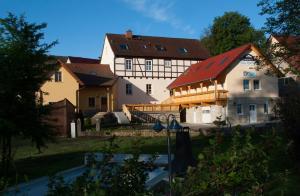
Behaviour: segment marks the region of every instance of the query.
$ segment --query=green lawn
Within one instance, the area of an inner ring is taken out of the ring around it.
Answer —
[[[84,153],[89,152],[98,152],[103,150],[104,145],[109,144],[106,140],[98,138],[79,138],[75,139],[63,138],[58,138],[55,143],[48,143],[47,148],[43,148],[43,153],[38,153],[37,149],[27,140],[23,140],[19,139],[14,142],[15,149],[14,164],[19,177],[19,181],[23,181],[25,176],[30,179],[47,175],[51,175],[57,172],[74,167],[78,166],[83,164]],[[138,139],[142,142],[141,151],[143,153],[162,153],[166,154],[167,152],[166,137],[145,138],[141,137]],[[133,141],[137,140],[137,137],[119,137],[114,141],[119,147],[116,151],[124,153],[130,153],[134,151]],[[200,151],[202,146],[207,144],[207,140],[199,137],[195,138],[192,138],[193,148],[193,152],[196,156]],[[174,137],[172,142],[174,145]]]
[[[14,146],[16,150],[14,158],[15,168],[18,174],[18,182],[23,181],[26,179],[33,179],[41,176],[50,175],[63,170],[78,166],[83,164],[84,153],[89,152],[98,152],[103,150],[104,145],[108,143],[106,140],[99,138],[79,138],[75,139],[63,138],[58,138],[55,143],[49,143],[47,148],[44,148],[42,153],[38,154],[38,152],[34,146],[32,146],[28,140],[21,140],[19,139],[14,141]],[[288,192],[288,195],[293,195],[296,193],[300,193],[300,176],[299,172],[288,157],[278,154],[273,157],[274,166],[272,167],[272,171],[275,172],[283,171],[288,168],[289,172],[288,177],[285,183],[281,182],[274,182],[273,186],[275,187],[270,195],[280,195],[280,191],[285,188]],[[135,147],[133,144],[138,138],[142,142],[141,149],[140,147],[142,153],[167,153],[166,137],[145,138],[143,137],[119,137],[114,141],[119,147],[117,151],[124,153],[129,153],[133,152]],[[208,138],[203,136],[202,136],[192,138],[192,144],[193,154],[197,157],[198,153],[206,146],[208,145]],[[225,151],[228,144],[225,137],[224,149]],[[11,181],[10,184],[15,184],[17,181]],[[173,147],[174,145],[174,138],[172,138]]]

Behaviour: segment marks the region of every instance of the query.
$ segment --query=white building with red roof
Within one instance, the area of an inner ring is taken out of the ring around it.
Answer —
[[[167,88],[172,91],[172,96],[164,103],[180,104],[186,114],[186,122],[193,123],[211,123],[216,120],[220,115],[223,120],[227,120],[232,124],[240,124],[257,123],[270,121],[273,115],[272,109],[278,96],[278,81],[277,77],[265,74],[268,69],[274,69],[277,71],[276,67],[269,63],[267,67],[257,70],[256,57],[262,56],[257,48],[251,44],[247,44],[242,46],[192,65],[174,81]]]

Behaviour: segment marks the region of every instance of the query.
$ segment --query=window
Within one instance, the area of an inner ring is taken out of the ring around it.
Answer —
[[[132,84],[126,84],[126,95],[132,95]]]
[[[184,53],[183,54],[188,52],[189,51],[185,48],[179,48],[180,53]]]
[[[171,60],[165,60],[164,63],[165,67],[171,67],[172,63],[171,64]]]
[[[126,44],[120,44],[119,46],[121,50],[128,50],[128,45]]]
[[[242,104],[237,104],[237,113],[238,115],[242,115],[243,113]]]
[[[88,103],[89,107],[95,107],[95,97],[89,97],[88,99]]]
[[[253,80],[253,86],[254,90],[260,90],[260,80]]]
[[[55,80],[55,82],[61,82],[62,80],[62,73],[60,71],[56,71],[54,76]]]
[[[148,71],[152,71],[152,60],[146,60],[145,63],[145,70]]]
[[[147,94],[151,94],[151,84],[146,84],[146,92]]]
[[[166,48],[164,46],[160,45],[156,45],[155,48],[159,51],[166,51]]]
[[[128,70],[132,70],[132,59],[125,59],[125,69]]]
[[[267,114],[268,114],[269,109],[269,105],[268,102],[265,102],[264,105],[264,113]]]
[[[244,90],[250,90],[250,85],[249,80],[243,80],[243,86]]]

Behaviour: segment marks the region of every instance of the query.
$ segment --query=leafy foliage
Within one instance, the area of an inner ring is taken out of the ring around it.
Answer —
[[[264,186],[273,179],[269,171],[270,156],[279,143],[279,138],[272,132],[261,136],[260,143],[251,137],[252,130],[248,130],[243,134],[238,128],[232,132],[233,135],[230,139],[230,144],[228,148],[224,149],[222,144],[227,141],[220,139],[220,135],[216,133],[216,137],[210,139],[210,146],[198,155],[199,164],[194,168],[189,168],[187,175],[183,181],[178,185],[182,188],[181,195],[260,195],[264,193]]]
[[[201,39],[201,41],[206,47],[210,51],[211,55],[216,55],[227,51],[240,46],[247,43],[253,43],[262,48],[265,42],[264,32],[257,30],[250,24],[250,20],[246,17],[237,12],[226,12],[223,16],[215,18],[212,26],[208,28]]]
[[[104,148],[105,154],[103,160],[99,162],[91,155],[87,171],[70,184],[66,183],[62,177],[56,176],[52,177],[48,186],[49,187],[48,194],[49,196],[64,195],[110,195],[114,196],[121,195],[153,195],[150,191],[146,190],[145,183],[148,177],[147,172],[148,171],[153,169],[153,161],[155,160],[155,156],[150,160],[146,162],[142,161],[139,161],[139,150],[140,143],[138,139],[133,143],[136,150],[132,158],[125,160],[124,164],[120,165],[111,163],[111,159],[115,151],[118,146],[114,143],[114,139],[113,137],[109,144]]]
[[[299,0],[280,0],[276,1],[272,0],[261,0],[258,4],[259,7],[261,7],[261,15],[266,15],[267,17],[264,29],[267,33],[280,37],[280,43],[272,43],[271,40],[266,49],[265,54],[265,59],[269,60],[275,64],[278,65],[284,62],[288,62],[290,66],[282,70],[283,74],[292,73],[299,75],[299,70],[295,70],[294,67],[298,67],[300,60],[299,56],[300,52],[300,4]]]
[[[49,59],[47,52],[56,42],[48,44],[41,42],[45,35],[41,31],[46,27],[45,23],[41,24],[29,23],[26,21],[24,16],[17,17],[10,13],[6,18],[0,19],[0,70],[1,74],[0,81],[0,135],[2,150],[1,158],[2,171],[6,176],[12,157],[11,143],[12,137],[18,136],[22,136],[31,138],[38,148],[45,145],[45,139],[49,139],[51,135],[51,131],[45,122],[41,120],[44,115],[48,113],[49,109],[38,102],[36,95],[41,85],[50,77],[49,72],[53,71],[54,66],[46,63]]]

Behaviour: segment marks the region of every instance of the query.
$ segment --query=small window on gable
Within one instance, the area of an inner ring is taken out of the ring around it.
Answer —
[[[54,75],[54,81],[57,82],[62,82],[62,75],[61,71],[56,71]]]
[[[166,48],[164,46],[160,45],[156,45],[155,48],[159,51],[166,51]]]
[[[186,48],[185,48],[179,48],[180,53],[184,54],[189,52],[188,51]]]
[[[126,44],[120,44],[119,46],[121,50],[128,50],[128,45]]]

